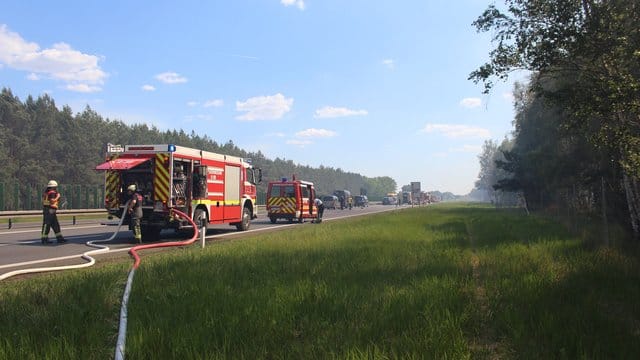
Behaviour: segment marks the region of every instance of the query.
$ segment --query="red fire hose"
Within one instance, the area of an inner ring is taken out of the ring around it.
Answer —
[[[138,250],[142,250],[146,249],[166,247],[191,245],[193,243],[197,240],[199,233],[198,227],[195,223],[189,216],[182,212],[178,210],[171,210],[189,221],[195,230],[192,238],[184,241],[165,242],[161,243],[154,244],[140,245],[132,247],[129,252],[134,258],[135,260],[133,267],[135,269],[137,269],[140,263],[140,258],[137,253]]]

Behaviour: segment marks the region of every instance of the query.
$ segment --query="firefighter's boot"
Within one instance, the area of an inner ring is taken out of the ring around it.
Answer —
[[[46,224],[43,224],[41,235],[41,244],[45,245],[46,244],[50,244],[53,243],[49,240],[48,239],[48,235],[50,230],[50,226]]]
[[[65,243],[68,241],[61,235],[63,234],[56,234],[57,243]]]
[[[139,244],[142,244],[142,235],[141,228],[139,225],[135,225],[133,230],[135,242]]]

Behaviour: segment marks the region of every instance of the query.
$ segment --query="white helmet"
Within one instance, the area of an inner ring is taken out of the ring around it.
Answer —
[[[54,180],[50,180],[47,185],[47,187],[57,187],[58,185],[58,183]]]
[[[136,185],[134,184],[130,185],[127,188],[128,191],[136,191]]]

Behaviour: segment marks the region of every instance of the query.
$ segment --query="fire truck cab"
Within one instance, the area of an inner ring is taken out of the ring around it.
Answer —
[[[99,165],[94,169],[105,171],[105,206],[110,215],[118,217],[126,216],[123,223],[128,225],[129,219],[124,207],[128,199],[126,188],[130,185],[135,185],[142,198],[143,217],[141,221],[143,241],[152,241],[157,240],[162,229],[173,228],[178,230],[193,228],[186,219],[178,219],[172,215],[171,209],[177,209],[190,215],[198,226],[213,224],[227,224],[236,226],[238,230],[248,230],[251,219],[257,218],[256,193],[256,184],[261,181],[261,172],[242,158],[168,144],[154,145],[128,145],[124,146],[108,144],[107,149],[107,161]]]
[[[268,183],[266,208],[268,217],[272,223],[276,223],[278,219],[285,219],[292,223],[295,220],[301,223],[307,218],[314,219],[317,217],[317,207],[314,201],[316,196],[314,184],[308,181],[298,180],[297,181],[294,176],[293,180],[288,180],[284,178],[280,181],[272,181]]]

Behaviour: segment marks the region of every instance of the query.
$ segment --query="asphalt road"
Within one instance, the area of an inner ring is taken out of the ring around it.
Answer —
[[[61,223],[62,231],[68,243],[57,245],[51,233],[49,238],[55,243],[48,245],[42,245],[40,241],[40,224],[34,222],[31,226],[23,225],[9,229],[0,229],[0,275],[16,270],[66,265],[84,264],[88,261],[80,257],[83,253],[97,249],[86,245],[90,241],[109,247],[110,251],[93,257],[99,262],[101,258],[117,256],[126,257],[129,250],[134,245],[132,232],[124,225],[113,240],[106,242],[99,241],[111,238],[118,227],[101,224],[96,220],[73,224],[69,221]],[[207,244],[232,237],[241,237],[255,234],[262,231],[275,231],[293,226],[322,226],[322,224],[313,224],[309,219],[302,223],[290,223],[284,220],[280,220],[275,224],[271,224],[264,211],[252,222],[250,230],[243,232],[236,231],[235,226],[223,225],[211,226],[207,232],[206,238]],[[372,204],[364,208],[354,208],[350,210],[325,210],[323,222],[387,211],[397,210],[396,206],[388,206]],[[187,239],[184,235],[180,235],[171,230],[161,232],[161,241],[174,241]]]

